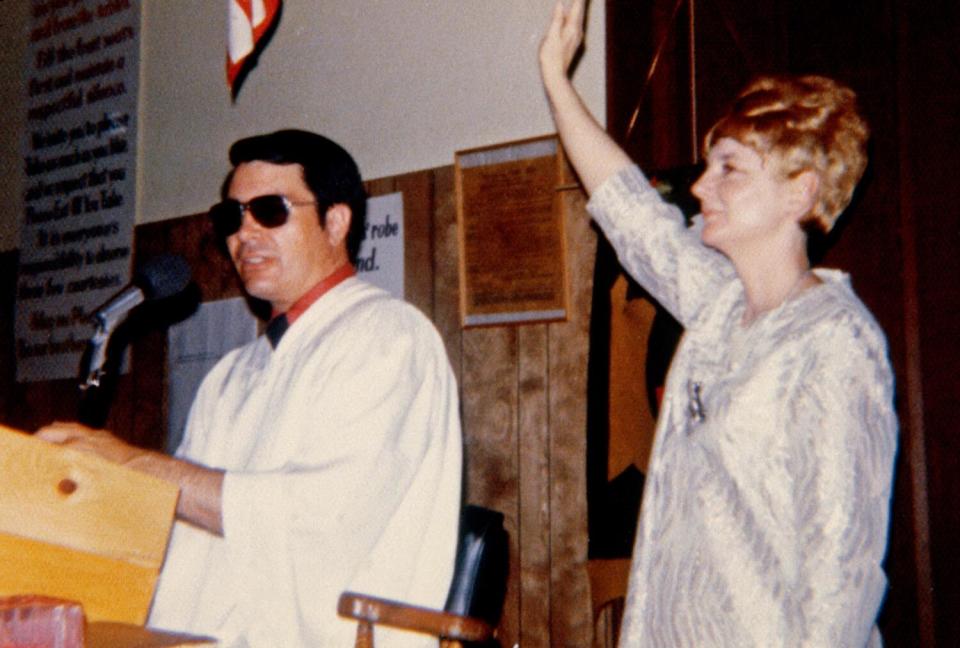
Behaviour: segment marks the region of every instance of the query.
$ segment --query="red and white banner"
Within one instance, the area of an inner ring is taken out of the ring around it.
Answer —
[[[258,42],[271,25],[277,15],[281,0],[228,0],[228,16],[229,26],[226,70],[228,85],[232,88],[246,60],[255,49]]]

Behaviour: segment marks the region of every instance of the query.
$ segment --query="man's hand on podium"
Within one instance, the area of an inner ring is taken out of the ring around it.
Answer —
[[[180,489],[180,496],[177,503],[177,517],[217,535],[223,535],[222,507],[223,470],[210,468],[172,457],[161,452],[140,448],[127,443],[106,430],[92,428],[76,422],[55,422],[38,430],[34,436],[42,440],[97,455],[107,460],[177,484]]]
[[[105,430],[92,428],[76,422],[67,422],[57,421],[38,430],[35,436],[45,441],[97,455],[112,462],[124,465],[128,465],[139,456],[145,455],[148,451],[136,447],[127,443]]]

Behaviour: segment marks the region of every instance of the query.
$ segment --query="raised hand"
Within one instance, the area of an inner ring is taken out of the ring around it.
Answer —
[[[545,85],[559,78],[565,78],[573,59],[583,42],[584,33],[583,29],[585,5],[585,0],[573,0],[569,8],[565,8],[563,0],[557,0],[550,22],[541,43],[539,54],[541,72]]]
[[[568,10],[562,0],[558,0],[554,8],[550,23],[540,45],[539,56],[542,80],[556,126],[568,158],[576,171],[586,192],[590,194],[607,178],[632,162],[589,112],[568,76],[568,70],[584,39],[585,0],[572,0]]]

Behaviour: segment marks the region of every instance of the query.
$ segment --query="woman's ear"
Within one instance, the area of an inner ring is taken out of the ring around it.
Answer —
[[[805,170],[790,179],[789,193],[787,205],[794,219],[799,223],[808,216],[816,203],[819,193],[820,178],[814,170]]]
[[[338,203],[332,206],[327,210],[325,218],[326,223],[325,227],[329,241],[334,247],[344,243],[350,228],[350,224],[352,219],[352,211],[346,204]]]

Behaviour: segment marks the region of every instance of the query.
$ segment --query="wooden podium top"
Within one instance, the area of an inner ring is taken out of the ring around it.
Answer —
[[[88,454],[45,442],[18,431],[0,425],[0,517],[0,596],[39,594],[80,602],[89,621],[110,621],[140,625],[145,622],[173,522],[178,492],[177,486]]]

